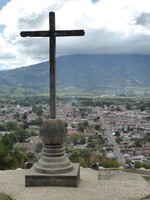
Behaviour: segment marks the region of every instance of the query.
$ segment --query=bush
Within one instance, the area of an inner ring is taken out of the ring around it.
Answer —
[[[79,151],[72,151],[70,155],[69,156],[70,161],[74,163],[79,163]]]
[[[0,193],[0,200],[13,200],[13,198],[12,198],[8,195],[4,193]]]
[[[135,162],[135,168],[139,169],[140,168],[150,169],[150,163],[147,163]]]
[[[72,151],[69,157],[70,161],[74,163],[81,163],[79,164],[83,167],[89,167],[94,163],[96,162],[100,164],[99,165],[104,167],[107,168],[116,168],[120,167],[120,164],[114,159],[109,158],[104,155],[100,156],[101,155],[93,155],[93,154],[90,150],[86,149],[82,150],[80,150]]]
[[[27,155],[23,155],[18,149],[19,148],[14,148],[14,144],[16,143],[16,139],[15,135],[10,133],[11,134],[5,134],[5,135],[0,137],[0,170],[13,169],[24,166],[24,164],[28,159]]]

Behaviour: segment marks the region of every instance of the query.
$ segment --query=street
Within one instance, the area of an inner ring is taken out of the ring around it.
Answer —
[[[112,143],[113,147],[113,151],[114,155],[117,159],[119,163],[123,166],[125,165],[125,160],[121,152],[120,153],[120,149],[115,141],[115,140],[112,134],[111,130],[109,130],[109,129],[105,122],[104,123],[104,119],[103,116],[100,116],[100,119],[102,124],[105,129],[105,132],[104,132],[108,139],[111,145]]]

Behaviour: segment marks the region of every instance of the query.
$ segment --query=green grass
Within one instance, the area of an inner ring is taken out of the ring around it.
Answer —
[[[150,176],[142,176],[144,179],[150,183]]]
[[[4,193],[0,193],[0,200],[15,200],[13,198],[8,195]]]

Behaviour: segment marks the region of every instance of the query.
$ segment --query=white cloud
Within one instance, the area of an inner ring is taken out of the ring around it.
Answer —
[[[83,37],[57,38],[57,55],[77,53],[145,53],[150,54],[150,27],[149,23],[150,19],[150,11],[149,0],[100,0],[96,1],[88,0],[38,0],[34,1],[28,0],[12,0],[5,6],[4,6],[0,12],[0,25],[4,26],[0,35],[0,49],[1,53],[0,58],[0,66],[7,66],[10,68],[25,66],[44,61],[48,59],[48,46],[49,48],[48,38],[20,38],[20,32],[24,30],[28,31],[35,30],[49,30],[49,23],[48,14],[50,11],[54,11],[56,15],[56,28],[65,30],[68,29],[85,29],[85,36]]]

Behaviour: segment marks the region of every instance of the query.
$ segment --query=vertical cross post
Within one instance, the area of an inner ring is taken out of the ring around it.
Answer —
[[[49,64],[50,66],[50,110],[51,108],[50,117],[51,119],[55,119],[56,117],[56,38],[54,35],[50,37],[50,43],[49,41],[50,47],[50,56],[49,54],[50,60]],[[55,32],[55,14],[54,12],[50,12],[49,15],[49,21],[50,31]]]

